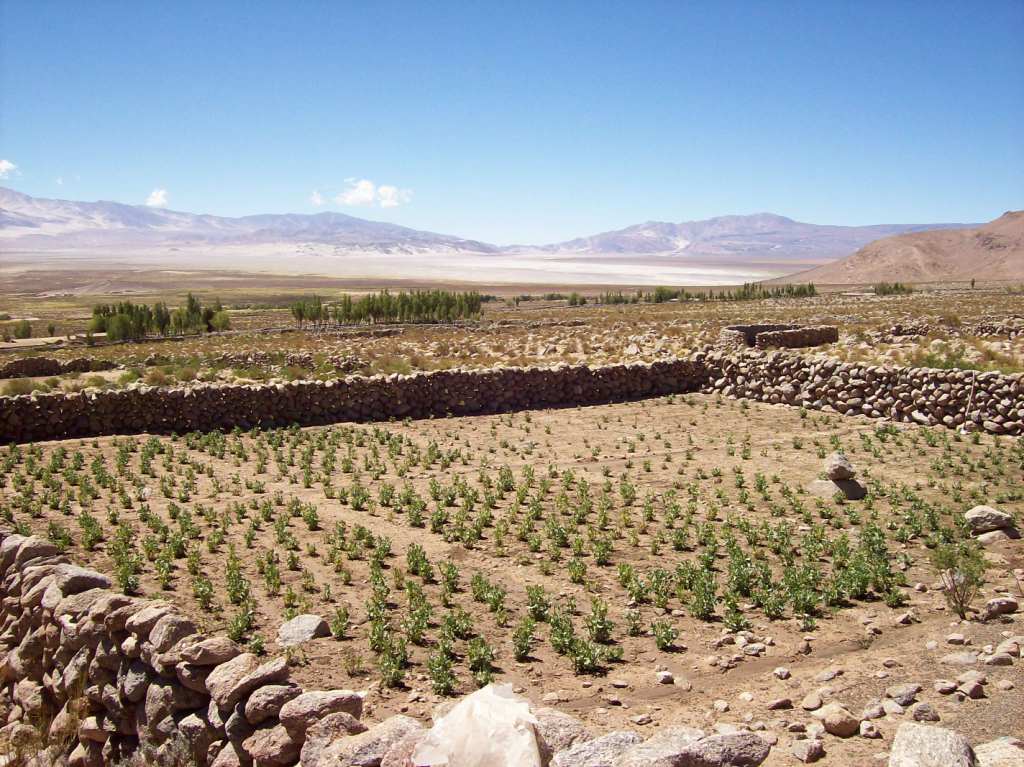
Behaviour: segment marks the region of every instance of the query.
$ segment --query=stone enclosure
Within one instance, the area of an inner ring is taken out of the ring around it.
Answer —
[[[760,349],[775,348],[804,348],[817,346],[838,341],[838,328],[834,326],[807,326],[795,324],[756,324],[727,326],[720,333],[720,344],[727,348],[756,348]]]

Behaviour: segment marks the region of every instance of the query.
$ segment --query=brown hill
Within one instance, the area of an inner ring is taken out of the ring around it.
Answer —
[[[993,221],[976,228],[949,230],[937,230],[899,235],[876,240],[845,259],[791,276],[786,281],[809,281],[819,284],[865,284],[883,281],[918,282],[932,282],[978,280],[1024,280],[1024,211],[1011,211]]]

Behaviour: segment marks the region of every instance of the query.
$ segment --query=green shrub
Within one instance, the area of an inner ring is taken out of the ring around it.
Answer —
[[[985,564],[982,552],[973,541],[962,541],[960,542],[939,544],[932,552],[931,560],[941,579],[944,595],[948,603],[961,619],[965,618],[972,602],[977,595],[984,580]]]

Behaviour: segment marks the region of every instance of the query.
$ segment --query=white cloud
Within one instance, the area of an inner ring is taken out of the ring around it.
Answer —
[[[309,200],[312,205],[316,207],[319,207],[325,204],[325,200],[321,193],[317,190],[314,190],[310,196]]]
[[[164,188],[154,188],[145,201],[145,205],[151,207],[166,207],[167,203],[167,190]]]
[[[377,185],[371,180],[366,179],[346,178],[347,188],[336,196],[335,200],[339,205],[352,206],[372,206],[376,205],[383,208],[392,208],[410,202],[413,191],[386,184]]]
[[[378,198],[380,206],[384,208],[392,208],[411,201],[412,194],[411,190],[403,189],[389,185],[382,185],[378,187]]]
[[[14,163],[6,159],[0,159],[0,179],[5,179],[18,172],[18,166]]]
[[[348,188],[337,195],[336,202],[341,205],[351,206],[372,205],[376,197],[376,186],[372,181],[365,179],[345,179],[348,184]]]

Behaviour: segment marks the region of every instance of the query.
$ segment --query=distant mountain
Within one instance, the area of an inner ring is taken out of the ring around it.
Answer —
[[[840,259],[879,237],[929,229],[972,226],[968,224],[917,224],[852,227],[808,224],[769,213],[729,216],[680,223],[650,222],[552,245],[500,247],[478,241],[371,221],[339,213],[253,215],[236,218],[197,214],[110,202],[82,202],[37,198],[0,187],[0,250],[37,253],[108,254],[187,252],[196,257],[236,258],[243,250],[279,253],[299,252],[309,255],[431,254],[518,255],[582,262],[613,260],[625,265],[652,261],[660,265],[744,267],[752,274],[782,274]]]
[[[143,206],[134,206],[113,202],[81,202],[36,198],[0,187],[0,247],[16,248],[23,251],[58,250],[100,247],[122,249],[170,246],[305,243],[324,244],[385,253],[430,250],[451,250],[494,254],[499,249],[485,243],[362,219],[335,212],[312,214],[255,215],[235,218],[193,214]]]
[[[845,259],[793,276],[823,284],[867,284],[881,281],[928,282],[979,280],[1024,280],[1024,211],[1011,211],[989,223],[973,228],[922,232],[880,239],[867,245]]]
[[[541,247],[544,252],[564,254],[656,254],[706,259],[710,257],[727,261],[755,262],[759,261],[782,262],[825,263],[848,255],[869,242],[890,235],[930,229],[969,226],[965,224],[899,224],[850,227],[846,226],[808,224],[770,213],[716,217],[705,220],[674,223],[652,221],[609,232]]]

